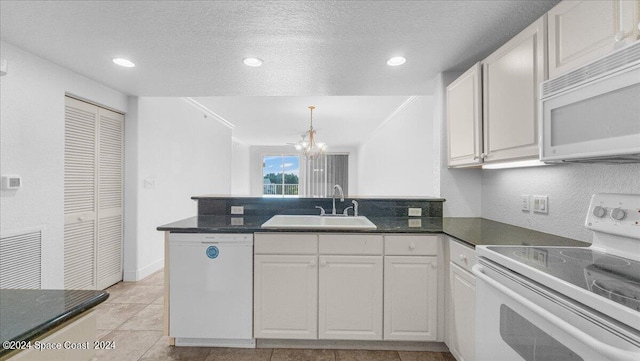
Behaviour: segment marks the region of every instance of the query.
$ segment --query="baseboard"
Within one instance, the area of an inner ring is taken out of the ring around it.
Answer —
[[[293,348],[316,349],[341,349],[364,350],[380,350],[403,351],[417,351],[440,352],[448,352],[449,350],[443,342],[420,342],[398,341],[357,341],[335,340],[299,340],[277,339],[256,339],[256,348]]]
[[[160,270],[164,267],[164,259],[160,259],[148,265],[143,267],[136,270],[130,271],[125,270],[123,274],[123,280],[129,282],[135,282],[139,281],[152,274]]]
[[[255,339],[213,339],[191,338],[175,338],[175,346],[180,347],[180,346],[195,347],[219,347],[242,348],[255,348],[256,346]]]

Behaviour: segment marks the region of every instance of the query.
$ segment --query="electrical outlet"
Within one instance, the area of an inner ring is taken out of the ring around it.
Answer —
[[[533,210],[535,213],[539,213],[548,214],[548,196],[544,195],[534,195],[532,196],[533,202]]]
[[[244,207],[242,206],[231,206],[231,214],[237,215],[241,215],[244,214]]]
[[[522,211],[530,212],[530,200],[529,195],[523,195],[525,194],[521,195],[521,207]]]
[[[418,217],[422,215],[422,209],[420,208],[410,208],[412,207],[408,208],[408,216],[418,216]]]

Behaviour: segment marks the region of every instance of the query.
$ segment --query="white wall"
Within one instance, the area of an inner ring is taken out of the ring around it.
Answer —
[[[130,99],[131,116],[125,130],[125,148],[126,160],[125,173],[127,192],[125,202],[126,221],[125,230],[125,250],[133,256],[125,258],[124,271],[125,280],[138,280],[162,268],[164,256],[164,234],[156,230],[158,226],[197,215],[197,203],[189,197],[204,194],[231,194],[231,129],[204,114],[181,98],[160,98],[142,97]],[[155,188],[144,188],[145,180],[155,182]]]
[[[2,234],[42,227],[42,288],[56,289],[64,287],[64,117],[65,92],[122,112],[127,112],[127,96],[121,93],[4,42],[0,42],[0,54],[8,63],[8,74],[0,78],[0,174],[17,174],[22,176],[23,187],[16,191],[0,191],[0,229]]]
[[[603,192],[622,193],[640,193],[640,164],[620,165],[592,164],[563,164],[550,166],[482,171],[482,216],[485,218],[584,241],[591,242],[592,234],[583,226],[591,195]],[[521,198],[523,194],[549,196],[549,215],[521,211]]]
[[[437,183],[434,187],[434,195],[447,199],[443,204],[443,216],[448,217],[481,217],[482,186],[481,179],[482,174],[480,169],[453,169],[447,167],[448,147],[446,119],[446,87],[462,73],[456,72],[445,72],[438,75],[434,81],[434,105],[433,109],[434,119],[433,125],[434,146],[433,151],[437,158],[434,162],[433,173]]]
[[[398,112],[390,119],[374,132],[372,136],[360,145],[358,160],[358,194],[369,196],[435,196],[433,166],[437,156],[433,150],[433,96],[416,96],[413,101]]]
[[[231,195],[236,196],[248,196],[251,194],[250,169],[250,146],[235,139],[232,139],[232,151],[231,158],[232,156],[231,165],[232,169],[231,184]]]

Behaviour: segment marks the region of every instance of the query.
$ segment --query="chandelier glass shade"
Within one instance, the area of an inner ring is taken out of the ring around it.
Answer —
[[[305,158],[310,159],[314,159],[324,155],[327,145],[324,143],[316,142],[315,138],[316,132],[313,127],[313,111],[315,108],[315,106],[309,106],[310,112],[310,127],[308,131],[302,136],[303,139],[296,144],[295,143],[295,147]]]

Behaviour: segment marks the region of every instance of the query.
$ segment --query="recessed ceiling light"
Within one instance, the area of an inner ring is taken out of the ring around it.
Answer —
[[[387,60],[387,65],[392,66],[398,66],[403,64],[406,62],[406,58],[400,56],[398,57],[393,57]]]
[[[135,64],[129,60],[128,59],[120,58],[114,58],[113,61],[116,64],[125,67],[132,68],[130,67],[135,67]]]
[[[261,59],[255,58],[244,58],[243,61],[245,65],[253,67],[257,67],[261,66],[263,62]]]

